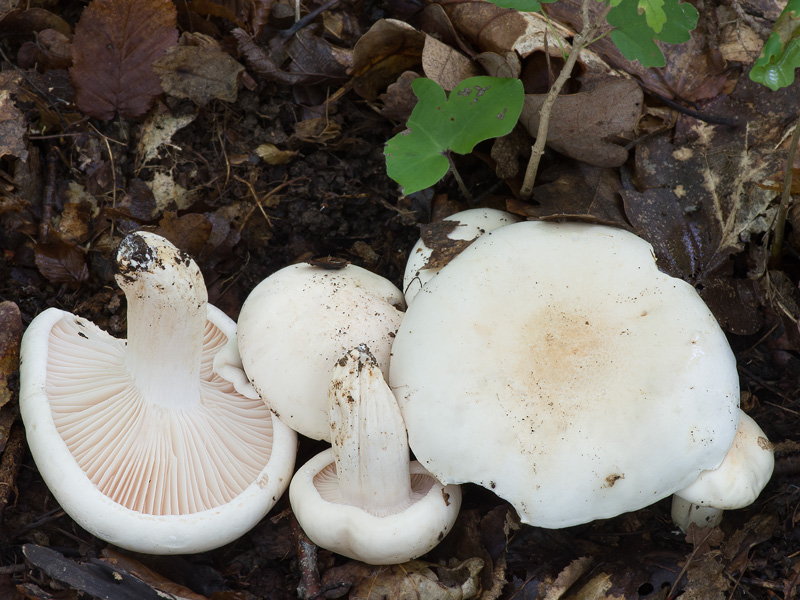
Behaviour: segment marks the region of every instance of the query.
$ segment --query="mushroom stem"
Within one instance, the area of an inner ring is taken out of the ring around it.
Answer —
[[[411,497],[409,462],[409,450],[405,425],[394,395],[384,380],[375,358],[363,343],[342,357],[332,371],[329,399],[331,432],[341,500],[378,516],[391,514],[407,506]]]
[[[721,523],[723,510],[708,506],[701,506],[674,494],[672,500],[671,516],[674,523],[680,527],[682,531],[687,532],[692,522],[700,528],[707,527],[716,527]]]
[[[117,281],[127,297],[127,359],[130,372],[145,401],[177,408],[194,406],[200,398],[200,365],[207,314],[207,292],[199,268],[189,257],[163,238],[152,233],[138,232],[129,235],[121,242],[117,255]]]

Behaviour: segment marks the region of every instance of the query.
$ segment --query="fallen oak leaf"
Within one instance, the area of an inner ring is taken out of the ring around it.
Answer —
[[[170,0],[93,0],[85,9],[75,29],[75,36],[71,50],[73,62],[70,74],[75,91],[75,101],[81,111],[95,118],[109,120],[117,113],[124,118],[136,117],[146,112],[154,100],[162,91],[159,77],[153,72],[152,65],[167,49],[177,43],[176,9]]]
[[[618,167],[625,163],[628,153],[623,147],[610,141],[621,135],[632,132],[639,118],[643,101],[643,94],[638,84],[630,79],[614,77],[600,82],[591,91],[559,96],[553,106],[547,140],[550,147],[570,157],[601,167]],[[537,136],[540,118],[539,112],[546,98],[545,94],[527,94],[525,100],[520,121],[531,135]]]

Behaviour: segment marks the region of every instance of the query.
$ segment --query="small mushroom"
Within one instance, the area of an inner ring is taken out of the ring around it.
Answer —
[[[328,395],[332,448],[314,457],[296,473],[290,486],[290,502],[298,521],[311,540],[321,547],[370,564],[395,564],[420,556],[434,547],[451,529],[460,507],[461,495],[458,486],[443,486],[416,461],[410,463],[406,430],[395,398],[385,381],[375,358],[364,344],[342,356],[333,369]]]
[[[523,222],[495,229],[474,242],[427,283],[409,308],[393,343],[390,379],[407,426],[410,446],[419,461],[443,483],[473,482],[485,486],[512,503],[525,523],[547,527],[565,527],[641,508],[688,486],[703,472],[720,466],[733,442],[739,420],[739,389],[735,358],[719,325],[692,285],[658,271],[651,246],[630,232],[605,226],[575,223]]]
[[[512,214],[504,211],[488,208],[476,208],[459,212],[444,218],[440,224],[453,223],[453,229],[446,234],[446,239],[442,240],[442,244],[460,241],[466,245],[487,232],[509,224],[518,222],[519,218]],[[427,245],[422,238],[416,242],[409,255],[404,274],[403,286],[406,302],[409,306],[422,287],[440,271],[440,266],[432,267],[428,265],[434,254],[434,249]]]
[[[696,481],[673,495],[672,510],[672,520],[685,532],[692,522],[701,527],[719,525],[723,510],[738,509],[752,504],[770,479],[774,465],[774,456],[773,447],[760,427],[745,412],[741,411],[736,436],[722,463],[714,469],[701,472]]]
[[[20,407],[31,451],[41,475],[60,505],[75,521],[95,536],[130,550],[162,554],[199,552],[218,547],[241,536],[268,512],[289,484],[296,452],[296,434],[273,416],[257,396],[245,397],[214,370],[215,355],[236,333],[236,324],[209,303],[201,272],[192,259],[160,236],[139,231],[126,237],[118,248],[116,280],[127,296],[128,339],[116,339],[85,319],[52,307],[34,318],[22,341]]]
[[[368,344],[384,374],[388,374],[388,361],[391,344],[405,307],[402,293],[389,281],[360,267],[349,265],[335,271],[302,263],[279,270],[265,279],[248,296],[241,310],[238,323],[238,345],[244,370],[255,388],[272,411],[297,432],[314,439],[330,441],[330,430],[326,397],[331,370],[342,354],[359,343]]]

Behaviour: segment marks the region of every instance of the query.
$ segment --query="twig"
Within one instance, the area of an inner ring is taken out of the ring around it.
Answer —
[[[290,512],[289,519],[291,531],[295,541],[298,559],[298,563],[301,573],[301,579],[297,589],[298,597],[303,600],[307,600],[319,597],[323,591],[320,585],[317,558],[317,548],[302,530],[294,514]]]
[[[795,126],[787,153],[786,166],[783,181],[783,188],[781,198],[781,202],[775,222],[773,242],[770,251],[769,267],[773,269],[780,269],[781,265],[781,256],[785,230],[785,225],[791,200],[791,191],[793,175],[793,167],[794,159],[800,136],[800,120]]]
[[[52,223],[52,212],[56,188],[56,181],[57,167],[59,160],[58,148],[54,145],[51,145],[46,155],[46,167],[45,186],[42,201],[42,214],[39,229],[39,243],[46,243],[50,241],[50,230]]]
[[[540,119],[535,143],[532,147],[530,160],[527,166],[520,194],[523,199],[530,199],[539,164],[545,148],[553,106],[561,90],[570,76],[582,49],[593,36],[605,20],[608,13],[612,7],[610,3],[607,4],[597,20],[593,22],[590,17],[590,7],[594,0],[582,0],[583,29],[573,40],[572,49],[554,84],[550,89],[540,109]]]
[[[684,106],[675,101],[660,95],[652,91],[648,91],[647,93],[663,103],[677,111],[707,123],[735,127],[739,125],[739,121],[734,117],[723,117],[715,116],[700,112]]]

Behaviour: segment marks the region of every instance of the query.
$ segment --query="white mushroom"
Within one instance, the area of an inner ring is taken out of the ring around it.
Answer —
[[[524,522],[547,527],[564,527],[639,509],[688,486],[704,471],[718,467],[733,442],[739,419],[736,363],[723,332],[692,286],[658,271],[650,245],[629,232],[604,226],[573,223],[525,222],[502,227],[479,238],[424,287],[406,314],[393,344],[390,379],[408,428],[410,445],[419,461],[444,483],[474,482],[491,489],[514,505]]]
[[[331,369],[344,352],[363,342],[371,348],[384,375],[388,375],[388,361],[391,344],[405,308],[402,293],[388,280],[354,265],[331,271],[304,263],[283,268],[262,281],[246,299],[239,316],[238,341],[242,363],[250,381],[272,411],[297,432],[314,439],[330,441],[330,428],[328,420],[327,393]]]
[[[691,523],[701,526],[717,526],[721,520],[723,510],[738,509],[752,504],[770,479],[774,465],[773,447],[760,427],[745,412],[741,411],[736,436],[722,463],[714,469],[701,472],[697,479],[684,489],[675,492],[672,505],[672,517],[674,522],[686,531]]]
[[[453,223],[454,227],[446,236],[448,240],[470,242],[487,232],[509,224],[518,222],[520,218],[504,211],[488,208],[477,208],[459,212],[444,218],[443,222]],[[438,273],[441,267],[426,267],[433,256],[434,250],[426,245],[422,238],[416,242],[409,255],[404,274],[403,287],[406,302],[409,306],[421,288]]]
[[[290,501],[298,521],[310,539],[320,546],[346,556],[372,564],[392,564],[406,561],[424,554],[438,544],[452,527],[460,507],[461,495],[458,486],[443,486],[416,461],[410,463],[406,430],[395,398],[385,381],[374,357],[364,344],[342,356],[333,370],[328,394],[332,447],[310,460],[295,475],[290,486]]]
[[[258,397],[244,397],[213,370],[215,355],[235,333],[235,323],[208,302],[203,278],[195,262],[160,236],[142,232],[126,236],[117,252],[118,282],[128,298],[128,341],[114,338],[87,320],[54,308],[37,315],[27,330],[22,341],[20,406],[30,448],[40,473],[61,506],[78,524],[102,539],[131,550],[161,554],[197,552],[215,548],[241,536],[267,513],[289,484],[296,452],[296,435],[269,412]]]

